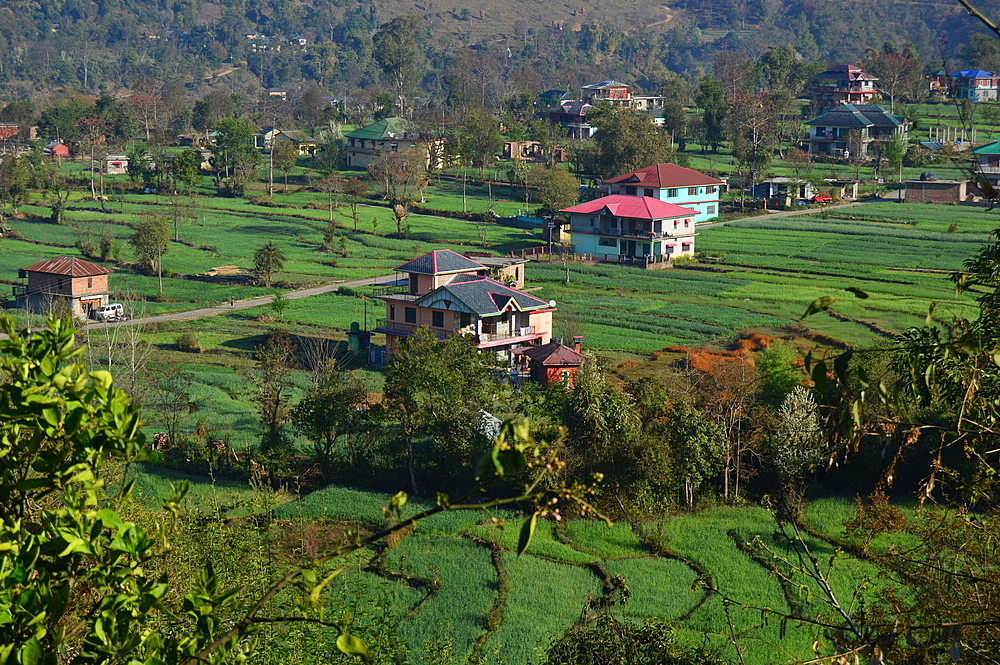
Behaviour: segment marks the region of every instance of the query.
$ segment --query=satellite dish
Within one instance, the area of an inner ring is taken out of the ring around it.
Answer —
[[[556,305],[556,301],[554,300],[550,300],[549,302],[549,306],[551,307],[555,307]]]

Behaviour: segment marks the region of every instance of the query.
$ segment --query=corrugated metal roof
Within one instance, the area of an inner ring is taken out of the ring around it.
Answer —
[[[584,360],[584,356],[572,349],[556,342],[551,342],[547,344],[516,349],[514,353],[526,356],[544,366],[580,365]]]
[[[347,138],[370,140],[396,139],[403,140],[416,140],[417,136],[416,126],[405,118],[393,117],[380,120],[374,123],[345,134]]]
[[[73,277],[81,277],[110,274],[111,270],[76,257],[55,257],[24,269],[27,271],[51,274],[66,275]]]
[[[864,104],[843,104],[833,108],[817,117],[806,122],[807,125],[825,125],[837,127],[868,127],[872,126],[895,127],[902,125],[905,121],[905,117],[892,114],[880,105]]]
[[[396,267],[394,271],[419,274],[432,275],[483,270],[486,266],[465,257],[451,250],[434,250],[411,261]]]
[[[699,213],[695,210],[649,197],[624,195],[610,195],[588,202],[564,209],[560,212],[588,214],[598,213],[606,209],[614,216],[638,219],[655,220],[694,216]]]
[[[721,180],[701,173],[695,170],[669,163],[659,163],[604,181],[609,184],[634,182],[647,187],[664,188],[685,187],[717,184],[718,185],[725,184]]]
[[[468,276],[459,278],[447,285],[440,287],[416,301],[415,304],[422,306],[431,301],[437,301],[445,292],[479,316],[487,316],[499,314],[512,300],[519,311],[529,311],[550,307],[549,303],[519,290],[507,287],[495,280],[485,277]]]

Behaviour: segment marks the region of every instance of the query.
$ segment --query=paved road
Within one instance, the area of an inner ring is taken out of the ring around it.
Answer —
[[[273,300],[273,294],[252,299],[236,301],[233,305],[225,304],[216,306],[146,317],[131,319],[127,322],[91,323],[85,327],[88,329],[100,329],[113,326],[142,324],[167,321],[187,321],[228,312],[247,309],[268,304]],[[383,285],[395,284],[395,276],[380,276],[378,277],[287,292],[282,295],[291,300],[337,291],[342,287],[354,288],[376,284]]]

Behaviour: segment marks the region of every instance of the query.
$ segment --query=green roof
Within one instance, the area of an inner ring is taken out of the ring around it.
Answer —
[[[348,133],[345,136],[349,138],[369,140],[380,140],[397,138],[400,139],[413,138],[406,135],[414,132],[415,128],[410,121],[403,118],[395,117],[384,119]]]
[[[984,154],[988,155],[993,154],[1000,154],[1000,136],[998,140],[988,144],[977,147],[971,151],[975,154]]]

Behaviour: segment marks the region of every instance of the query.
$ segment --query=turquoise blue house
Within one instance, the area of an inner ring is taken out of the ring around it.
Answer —
[[[662,163],[646,167],[605,181],[605,186],[608,195],[645,196],[691,209],[696,212],[694,222],[702,222],[717,217],[720,211],[720,198],[725,182],[694,170],[669,163]]]

